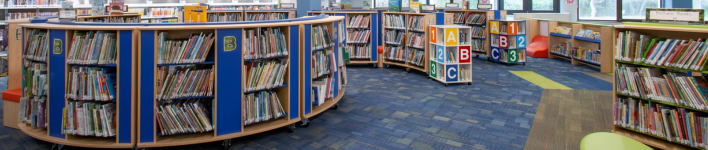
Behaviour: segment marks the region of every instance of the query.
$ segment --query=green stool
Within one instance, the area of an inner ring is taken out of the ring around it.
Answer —
[[[580,150],[653,150],[653,149],[633,139],[617,134],[606,132],[597,132],[589,134],[582,139],[580,145]]]

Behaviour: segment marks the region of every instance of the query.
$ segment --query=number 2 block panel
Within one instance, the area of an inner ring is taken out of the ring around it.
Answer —
[[[443,83],[467,83],[471,84],[472,80],[471,75],[472,64],[470,60],[471,56],[471,29],[469,26],[449,25],[431,25],[430,30],[429,39],[431,39],[429,44],[430,54],[430,67],[429,76],[434,79]]]
[[[508,64],[521,63],[525,64],[526,58],[526,47],[528,42],[526,35],[526,21],[522,20],[494,20],[490,22],[490,37],[491,53],[489,59],[493,61]]]

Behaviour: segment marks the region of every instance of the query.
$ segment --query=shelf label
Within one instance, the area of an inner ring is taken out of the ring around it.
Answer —
[[[490,33],[497,34],[499,34],[499,21],[490,21],[490,27],[491,25],[490,32]]]
[[[53,48],[53,54],[61,54],[62,52],[62,40],[58,38],[56,38],[54,39]]]
[[[438,28],[434,27],[430,27],[430,41],[433,43],[437,43],[437,31],[436,29]]]
[[[492,4],[488,3],[478,3],[477,6],[478,9],[487,9],[487,10],[492,8]]]
[[[525,48],[526,44],[525,35],[518,35],[517,38],[517,48],[521,49]]]
[[[499,46],[502,48],[507,48],[509,47],[509,43],[508,36],[504,35],[499,35]]]
[[[438,62],[445,62],[445,55],[444,50],[445,52],[445,47],[441,46],[438,45],[437,48],[436,52],[437,54],[437,58]]]
[[[236,38],[233,36],[225,36],[223,40],[224,46],[224,50],[225,52],[232,51],[236,49]]]
[[[445,67],[447,76],[446,77],[446,81],[451,82],[459,81],[458,80],[457,76],[458,74],[458,65],[446,65]]]
[[[437,78],[438,74],[437,76],[438,69],[437,68],[437,63],[434,61],[430,61],[430,76],[434,78]]]
[[[493,47],[492,46],[491,55],[491,59],[497,61],[499,61],[500,57],[500,52],[499,48]]]
[[[508,50],[508,62],[510,63],[514,63],[518,62],[518,50],[516,49],[512,49]]]
[[[458,62],[461,63],[469,63],[470,61],[470,46],[459,46],[458,51],[459,56],[457,57],[459,58]]]
[[[280,3],[280,8],[294,8],[294,3]]]
[[[651,22],[660,21],[674,21],[694,23],[703,23],[704,9],[683,9],[669,8],[671,9],[665,8],[646,8],[646,20]]]
[[[517,34],[518,29],[518,25],[517,22],[508,22],[508,28],[507,32],[508,31],[510,35],[513,35]]]
[[[457,3],[446,3],[446,7],[449,8],[458,8],[459,6],[459,4]]]
[[[457,37],[458,33],[458,29],[456,28],[446,28],[445,31],[445,38],[444,36],[445,44],[448,45],[458,45],[458,41]]]
[[[434,11],[435,9],[435,5],[422,4],[422,10],[425,11]]]

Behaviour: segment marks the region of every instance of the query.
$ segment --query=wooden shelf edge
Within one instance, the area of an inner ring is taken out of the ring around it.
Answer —
[[[320,114],[324,112],[334,105],[335,104],[337,104],[342,98],[344,94],[345,90],[344,86],[339,92],[339,95],[333,99],[329,102],[322,103],[324,104],[316,107],[323,107],[328,109],[323,109],[315,111],[313,108],[313,111],[309,114],[304,115],[303,118],[308,119],[315,116]]]
[[[90,140],[81,139],[83,140],[76,140],[64,139],[48,136],[46,129],[42,129],[31,127],[29,127],[22,123],[18,124],[20,130],[24,133],[32,137],[46,142],[71,146],[90,148],[132,148],[134,144],[132,143],[119,143],[93,142]]]
[[[376,61],[368,61],[362,60],[364,61],[360,60],[350,60],[349,64],[366,64],[375,63],[379,63]]]
[[[638,141],[649,146],[650,146],[661,149],[668,150],[686,150],[695,149],[681,145],[667,141],[650,136],[639,133],[618,127],[614,126],[612,131],[613,133],[628,137]]]

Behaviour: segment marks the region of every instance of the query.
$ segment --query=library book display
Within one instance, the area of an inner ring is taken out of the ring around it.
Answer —
[[[472,82],[472,65],[470,47],[472,38],[468,35],[472,32],[470,26],[452,25],[431,25],[429,30],[431,31],[429,35],[430,42],[427,44],[430,49],[435,49],[435,51],[430,51],[430,70],[429,75],[430,79],[442,82],[446,87],[450,83],[468,83],[470,86]]]
[[[380,31],[378,26],[380,25],[377,13],[377,11],[360,11],[350,10],[348,11],[308,11],[310,16],[315,15],[326,14],[332,16],[343,16],[346,18],[343,25],[346,30],[342,35],[344,40],[344,47],[349,56],[347,57],[351,60],[346,64],[372,64],[374,68],[378,65],[378,61],[377,43]]]
[[[489,32],[491,24],[491,20],[497,19],[506,20],[506,10],[473,10],[451,9],[438,9],[440,11],[453,14],[453,23],[456,25],[468,26],[471,27],[472,33],[472,39],[471,43],[472,49],[472,54],[477,55],[475,57],[484,56],[490,59],[492,54],[489,43],[490,43],[490,34]]]
[[[527,44],[526,29],[526,20],[493,20],[489,22],[491,23],[490,33],[490,44],[491,46],[490,61],[502,63],[507,65],[521,63],[525,65],[526,63],[526,51],[525,49]]]
[[[384,40],[383,47],[383,58],[379,61],[387,67],[391,65],[405,67],[408,73],[412,69],[427,73],[429,69],[427,64],[428,60],[428,54],[429,48],[425,46],[428,41],[428,36],[425,36],[430,33],[427,26],[436,24],[436,14],[432,13],[416,13],[394,12],[384,12],[384,19],[381,25],[384,27],[383,36]]]
[[[336,16],[316,16],[312,17],[279,20],[242,22],[186,23],[167,23],[163,24],[141,23],[64,22],[46,21],[42,23],[23,24],[22,79],[23,96],[20,103],[19,129],[29,136],[61,146],[66,145],[93,148],[139,148],[164,147],[222,141],[225,148],[229,148],[231,139],[259,133],[280,128],[293,132],[295,125],[308,126],[308,119],[331,108],[336,109],[343,95],[346,81],[346,68],[342,59],[343,52],[337,42],[337,27],[344,17]]]
[[[533,39],[535,36],[540,34],[540,22],[547,22],[548,28],[548,58],[558,58],[570,60],[572,65],[587,65],[601,68],[600,72],[605,73],[609,73],[613,71],[612,62],[612,43],[612,39],[613,30],[612,26],[595,24],[575,22],[569,22],[530,18],[528,23],[531,28],[528,34],[527,38]]]

